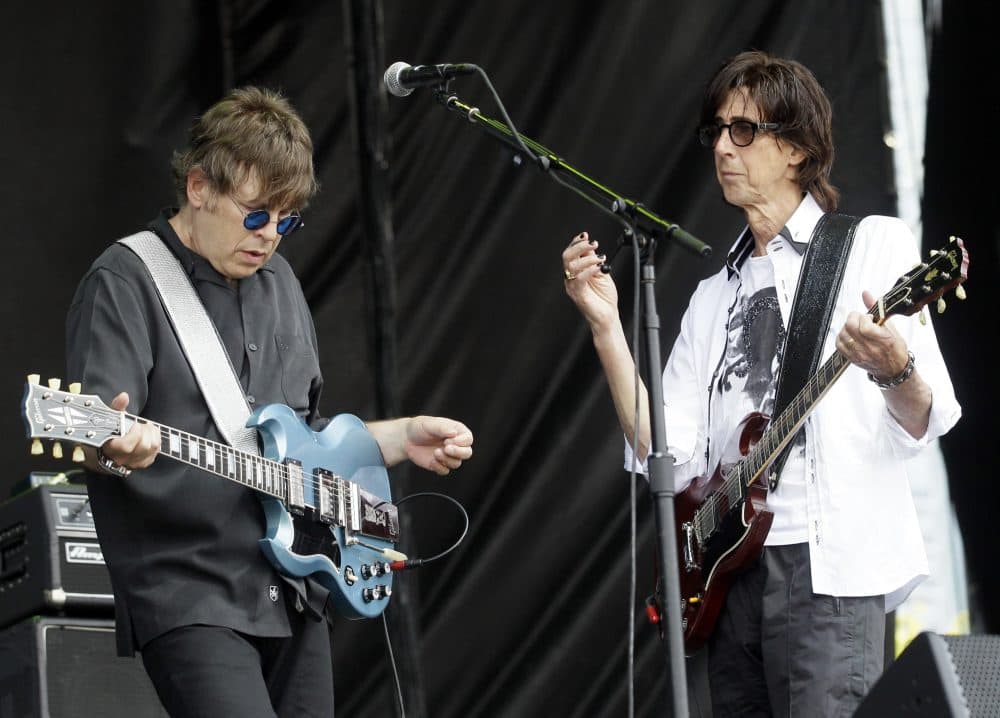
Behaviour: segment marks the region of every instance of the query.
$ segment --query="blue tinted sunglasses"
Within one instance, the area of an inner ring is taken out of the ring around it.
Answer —
[[[247,211],[234,197],[229,197],[243,214],[243,226],[247,229],[253,231],[261,229],[271,221],[271,216],[268,210],[262,209]],[[283,237],[288,236],[305,225],[297,211],[293,211],[292,213],[278,220],[276,230]]]

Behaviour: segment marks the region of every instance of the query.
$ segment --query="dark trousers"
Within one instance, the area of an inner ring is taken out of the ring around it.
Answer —
[[[248,636],[226,628],[210,626],[191,626],[175,629],[147,643],[142,650],[143,662],[161,701],[172,718],[218,718],[226,716],[245,718],[332,718],[334,711],[332,663],[328,623],[311,620],[299,614],[293,617],[293,636],[288,638],[264,638]]]
[[[884,596],[842,598],[813,594],[807,543],[766,548],[758,565],[738,577],[729,593],[709,645],[708,668],[714,718],[727,718],[731,716],[849,718],[883,670],[885,638]]]

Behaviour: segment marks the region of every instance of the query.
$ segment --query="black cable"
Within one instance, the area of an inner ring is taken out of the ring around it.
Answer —
[[[388,658],[393,675],[394,683],[396,690],[396,696],[398,701],[400,713],[400,718],[405,718],[406,714],[404,699],[402,691],[401,683],[391,641],[386,614],[384,611],[381,615],[383,623],[384,636],[388,653]]]
[[[454,550],[464,539],[468,532],[470,522],[468,514],[463,505],[451,496],[435,492],[418,492],[399,499],[394,504],[398,507],[412,498],[423,497],[435,497],[445,499],[457,506],[464,519],[464,527],[458,539],[449,547],[443,551],[424,559],[409,559],[390,562],[391,571],[397,571],[409,568],[414,568],[441,558]],[[388,652],[388,657],[393,676],[401,718],[405,718],[405,709],[401,683],[394,655],[386,616],[383,611],[382,615],[384,636]]]
[[[640,292],[641,282],[640,244],[638,232],[632,231],[634,241],[633,260],[634,283],[633,292],[633,328],[631,340],[634,366],[634,430],[632,444],[632,460],[629,473],[630,483],[630,554],[628,656],[628,718],[634,716],[635,704],[634,686],[635,680],[635,616],[637,569],[637,519],[636,515],[637,485],[636,463],[641,421],[640,397],[641,377],[639,366],[639,345],[641,314]],[[651,381],[657,380],[654,374],[650,371]]]
[[[390,567],[395,571],[407,568],[414,568],[443,557],[453,551],[464,539],[468,532],[469,526],[469,516],[463,505],[451,496],[435,492],[418,492],[407,496],[395,502],[397,507],[413,498],[422,497],[434,497],[444,499],[454,504],[462,514],[465,524],[460,536],[450,547],[430,557],[391,562]]]

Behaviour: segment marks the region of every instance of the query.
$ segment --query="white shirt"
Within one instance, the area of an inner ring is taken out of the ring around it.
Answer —
[[[774,495],[779,544],[782,525],[805,525],[810,551],[813,591],[834,596],[886,595],[886,610],[890,612],[929,571],[904,460],[950,429],[962,415],[929,318],[923,325],[916,315],[889,317],[915,358],[917,371],[933,392],[928,429],[921,439],[912,438],[889,413],[881,392],[860,367],[850,365],[814,409],[804,425],[806,444],[798,469],[804,492],[794,492],[791,506]],[[693,478],[714,473],[734,426],[709,419],[718,416],[718,375],[727,343],[727,330],[740,285],[740,268],[753,248],[752,237],[746,229],[732,249],[725,267],[699,284],[682,319],[681,329],[663,373],[666,432],[677,491],[683,490]],[[870,215],[860,221],[822,352],[823,361],[835,351],[835,340],[850,311],[866,311],[861,296],[865,288],[879,297],[921,261],[914,236],[900,219]],[[823,211],[808,193],[781,233],[766,246],[773,267],[776,296],[786,328],[806,245]],[[632,454],[626,442],[626,468],[632,465]]]

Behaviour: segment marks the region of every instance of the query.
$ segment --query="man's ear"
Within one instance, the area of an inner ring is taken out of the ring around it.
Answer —
[[[189,170],[187,177],[186,191],[189,204],[195,209],[199,209],[207,204],[211,196],[211,185],[207,176],[201,168],[196,166]]]
[[[798,182],[801,165],[807,157],[806,153],[802,150],[791,144],[786,144],[784,148],[787,164],[784,175],[787,179]]]
[[[806,153],[794,145],[790,145],[790,151],[788,160],[790,165],[795,166],[799,166],[806,158]]]

